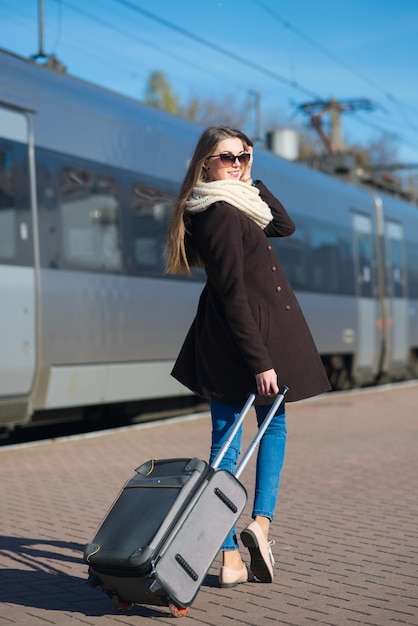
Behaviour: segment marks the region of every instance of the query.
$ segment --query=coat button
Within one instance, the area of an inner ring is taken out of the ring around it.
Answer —
[[[276,266],[272,266],[271,268],[271,272],[272,270],[273,272],[277,270]]]
[[[269,252],[272,248],[272,246],[270,243],[267,247],[267,249]]]
[[[291,310],[291,306],[290,305],[286,305],[285,308],[287,311]]]
[[[276,291],[279,292],[282,290],[281,286],[280,285],[276,287]]]

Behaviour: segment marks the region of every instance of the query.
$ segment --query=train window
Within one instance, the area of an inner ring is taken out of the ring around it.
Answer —
[[[395,222],[387,221],[385,225],[386,244],[387,282],[388,295],[398,298],[405,297],[405,266],[403,250],[403,234],[401,225]]]
[[[314,225],[310,231],[310,261],[309,265],[311,286],[314,291],[321,291],[334,293],[339,291],[339,259],[338,238],[336,233],[325,225],[318,227]]]
[[[6,264],[29,265],[33,264],[32,222],[30,214],[31,208],[29,190],[29,179],[27,146],[10,140],[0,139],[0,262]]]
[[[416,244],[410,241],[406,241],[406,253],[408,273],[408,294],[410,298],[418,299],[418,248]]]
[[[142,184],[133,184],[131,188],[129,200],[130,208],[130,223],[129,227],[130,251],[129,255],[133,272],[145,273],[153,275],[162,273],[165,265],[164,250],[166,239],[168,222],[173,212],[175,199],[173,195],[160,189]]]
[[[294,289],[306,289],[308,281],[307,275],[306,242],[304,229],[298,225],[296,230],[292,236],[287,238],[274,238],[272,241],[281,263],[288,278],[291,284]]]
[[[374,259],[373,244],[371,234],[356,232],[356,249],[357,271],[357,281],[360,297],[373,297],[374,278],[373,271],[373,257]]]
[[[355,212],[353,215],[353,235],[354,255],[356,270],[356,293],[363,298],[369,298],[376,297],[377,282],[376,269],[376,255],[375,242],[371,217]]]
[[[400,241],[392,239],[390,243],[391,252],[392,268],[391,267],[394,295],[396,297],[403,297],[404,293],[403,274],[403,266],[402,259],[401,246]]]
[[[354,293],[354,270],[351,247],[351,232],[339,226],[331,224],[325,224],[316,220],[303,218],[303,221],[295,217],[296,231],[290,238],[271,239],[288,278],[294,289],[324,293],[334,293],[350,295]]]
[[[15,235],[16,229],[16,218],[15,195],[12,171],[12,156],[11,151],[4,148],[0,153],[0,259],[5,260],[11,260],[15,258],[16,252],[16,239]]]
[[[338,239],[338,253],[339,263],[338,286],[338,292],[347,295],[354,295],[355,290],[354,267],[352,249],[351,232],[347,233],[347,237],[342,236],[341,233]]]
[[[62,167],[60,174],[59,194],[63,241],[63,253],[65,262],[71,266],[79,268],[95,270],[118,271],[122,270],[122,257],[120,235],[119,202],[117,192],[117,186],[113,178],[95,172],[73,167]]]
[[[36,169],[38,214],[39,218],[38,222],[40,243],[39,247],[41,266],[49,268],[57,268],[61,266],[62,260],[63,249],[60,217],[58,209],[58,184],[56,172],[57,171],[55,159],[38,149],[36,157]]]

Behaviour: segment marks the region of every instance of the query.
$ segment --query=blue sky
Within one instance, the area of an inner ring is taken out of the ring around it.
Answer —
[[[88,0],[44,0],[44,52],[57,56],[67,67],[70,74],[138,99],[143,97],[150,72],[157,70],[164,73],[181,101],[186,102],[192,95],[224,101],[228,96],[240,107],[254,105],[253,91],[260,95],[262,126],[268,126],[276,118],[281,124],[307,121],[297,108],[299,104],[320,99],[369,99],[373,104],[373,111],[359,110],[343,115],[344,138],[348,142],[366,143],[377,138],[384,132],[397,136],[398,161],[418,164],[418,0],[410,0],[292,0],[286,3],[276,0]],[[38,52],[38,0],[0,0],[0,47],[26,57]]]

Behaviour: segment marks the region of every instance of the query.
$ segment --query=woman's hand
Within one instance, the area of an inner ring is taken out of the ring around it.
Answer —
[[[253,161],[253,147],[251,146],[247,146],[245,150],[245,151],[251,155],[248,164],[243,168],[241,173],[240,176],[240,180],[251,185],[253,181],[251,174],[251,172]]]
[[[278,385],[278,377],[276,372],[273,368],[269,370],[256,374],[255,379],[256,377],[257,390],[258,394],[264,396],[271,396],[276,395],[280,392]]]

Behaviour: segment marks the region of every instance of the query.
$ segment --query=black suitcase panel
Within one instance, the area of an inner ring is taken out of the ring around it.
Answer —
[[[150,571],[154,553],[167,532],[182,512],[188,497],[205,478],[211,469],[203,460],[194,459],[177,459],[151,460],[137,468],[133,477],[127,482],[109,511],[92,541],[84,549],[84,560],[95,568],[96,573],[101,572],[132,575],[145,575]]]

